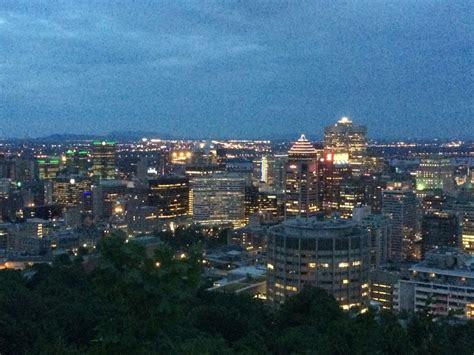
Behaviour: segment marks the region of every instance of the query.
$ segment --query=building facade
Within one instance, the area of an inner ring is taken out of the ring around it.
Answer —
[[[314,286],[322,288],[335,297],[343,309],[347,310],[353,307],[364,309],[368,302],[369,262],[369,249],[367,232],[352,222],[340,219],[325,220],[321,217],[305,219],[298,218],[287,220],[280,225],[270,228],[268,235],[267,258],[267,297],[273,304],[277,305],[284,302],[287,298],[300,292],[305,285]]]

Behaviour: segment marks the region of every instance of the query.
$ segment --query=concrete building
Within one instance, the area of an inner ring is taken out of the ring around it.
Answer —
[[[320,287],[335,297],[343,309],[348,310],[353,307],[360,309],[366,308],[369,296],[369,244],[367,232],[351,221],[339,219],[326,220],[319,216],[317,218],[301,219],[288,219],[280,225],[269,228],[267,252],[267,298],[276,305],[284,302],[287,298],[300,292],[305,285]]]
[[[395,288],[393,298],[393,308],[399,311],[417,312],[427,309],[433,314],[443,316],[454,314],[473,319],[474,299],[474,257],[453,248],[440,248],[426,253],[426,260],[411,267],[411,276],[409,280],[400,280]]]
[[[245,179],[238,174],[226,173],[224,174],[214,174],[206,176],[196,177],[191,180],[191,190],[192,212],[193,222],[209,226],[215,226],[232,224],[236,228],[242,227],[246,224],[245,213]]]
[[[390,219],[392,232],[391,237],[390,254],[390,258],[395,261],[400,261],[411,257],[413,244],[415,240],[416,226],[416,196],[413,190],[408,186],[394,184],[390,186],[383,192],[382,213]]]

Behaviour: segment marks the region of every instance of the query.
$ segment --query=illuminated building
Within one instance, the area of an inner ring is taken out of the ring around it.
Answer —
[[[345,117],[342,117],[334,126],[326,127],[324,131],[324,148],[326,151],[330,151],[334,153],[333,162],[346,161],[350,164],[354,175],[360,175],[364,170],[365,161],[367,153],[367,130],[365,126],[356,126],[352,124],[352,121]]]
[[[156,179],[150,179],[148,182],[149,186],[148,201],[148,205],[157,208],[157,212],[158,218],[163,219],[179,217],[184,217],[189,215],[189,193],[190,195],[189,179],[185,177],[164,176]]]
[[[421,202],[423,210],[424,211],[428,212],[432,212],[441,211],[447,207],[448,203],[447,196],[443,194],[442,190],[435,190],[428,193],[427,193],[425,197],[424,196]]]
[[[416,173],[416,188],[417,192],[422,193],[428,190],[434,190],[439,189],[445,192],[451,192],[454,188],[454,169],[449,159],[441,157],[433,157],[426,159],[421,159],[419,167]]]
[[[263,219],[278,219],[283,216],[284,209],[282,204],[280,204],[277,194],[270,193],[265,191],[259,191],[259,188],[254,186],[247,186],[245,189],[245,203],[246,215],[247,219],[251,216],[255,214],[259,214]]]
[[[393,184],[395,185],[388,185],[387,189],[383,191],[382,213],[390,219],[391,227],[390,259],[396,261],[400,261],[411,257],[411,249],[414,243],[416,228],[416,196],[413,190],[408,186]]]
[[[193,222],[209,226],[227,225],[231,224],[236,228],[246,225],[245,212],[245,179],[238,175],[230,173],[224,174],[215,174],[207,176],[197,177],[191,180],[192,212],[193,218]]]
[[[187,164],[185,168],[185,175],[188,177],[197,177],[202,176],[211,175],[215,173],[222,172],[223,168],[219,165],[215,164]]]
[[[114,179],[115,175],[115,160],[116,146],[115,142],[109,141],[94,141],[92,144],[92,175],[97,178],[106,180],[109,179]]]
[[[59,172],[61,167],[61,162],[59,157],[43,157],[36,160],[38,169],[38,175],[39,179],[44,180],[50,180],[55,178]]]
[[[188,150],[174,150],[169,153],[170,155],[170,160],[172,164],[185,164],[191,162],[191,160],[193,156],[192,152]]]
[[[354,208],[358,207],[363,205],[365,200],[365,191],[363,186],[360,180],[353,178],[349,178],[341,183],[339,195],[339,201],[338,212],[341,218],[352,218]]]
[[[459,247],[459,225],[457,216],[455,214],[446,212],[428,212],[423,216],[421,225],[422,243],[422,256],[432,249],[442,247]]]
[[[398,311],[419,312],[427,309],[435,316],[446,316],[451,313],[463,315],[467,318],[473,318],[472,309],[474,302],[474,257],[451,248],[439,248],[426,253],[426,260],[411,267],[411,277],[407,280],[401,279],[395,287],[393,299],[393,308]]]
[[[91,189],[92,182],[90,178],[79,176],[61,176],[54,179],[52,183],[53,188],[52,189],[53,202],[66,208],[75,207],[80,207],[84,211],[90,211],[90,199],[86,198],[91,194],[92,187]]]
[[[129,235],[152,234],[151,233],[156,230],[160,227],[162,228],[163,224],[158,217],[158,208],[151,206],[138,206],[134,208],[127,209],[126,220],[127,227]]]
[[[285,213],[286,217],[307,217],[314,216],[318,210],[318,192],[317,151],[312,144],[308,141],[304,135],[303,135],[293,144],[288,153],[288,160],[286,172],[286,204]]]
[[[267,251],[267,299],[276,304],[283,303],[287,298],[300,292],[306,285],[320,287],[336,298],[341,307],[346,310],[355,307],[361,310],[366,308],[369,296],[369,256],[368,237],[366,232],[351,221],[339,219],[331,219],[325,220],[321,217],[303,219],[288,219],[281,224],[269,229]]]
[[[351,194],[351,184],[347,183],[352,174],[351,167],[347,162],[341,161],[334,161],[334,154],[331,152],[325,152],[324,159],[320,161],[320,172],[322,180],[321,186],[322,190],[322,207],[326,216],[329,217],[335,212],[340,213],[342,204],[341,195],[341,191],[343,184],[346,185],[346,199],[348,203],[346,207],[345,216],[350,218],[351,211],[354,206],[349,201],[350,199],[354,200],[354,203],[360,202],[361,198],[352,194],[358,190],[355,186]],[[360,191],[356,192],[358,196]]]
[[[463,250],[469,253],[474,255],[474,203],[461,203],[454,207],[460,219],[461,229],[461,242]]]
[[[101,218],[108,218],[115,214],[120,214],[124,212],[122,202],[125,198],[127,193],[127,182],[120,180],[102,180],[98,185],[94,185],[92,189],[93,205],[93,210],[94,216]]]
[[[370,273],[370,300],[380,305],[381,309],[388,310],[393,309],[393,294],[397,284],[400,278],[400,273],[396,271],[391,271],[380,269],[373,269]]]
[[[88,171],[90,166],[90,162],[89,151],[82,149],[77,150],[75,149],[70,149],[65,152],[64,156],[66,168],[69,174],[80,175],[85,175]]]

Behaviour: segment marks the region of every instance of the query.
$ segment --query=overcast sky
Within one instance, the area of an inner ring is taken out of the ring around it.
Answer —
[[[112,131],[144,130],[196,137],[272,137],[277,135],[305,133],[315,140],[322,136],[322,128],[346,114],[355,122],[368,125],[370,137],[474,137],[473,74],[474,2],[449,0],[387,1],[328,0],[178,1],[21,1],[1,0],[0,8],[0,136],[39,136],[54,133],[106,133]]]

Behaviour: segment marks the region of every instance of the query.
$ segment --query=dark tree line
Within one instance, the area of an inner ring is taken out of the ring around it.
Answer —
[[[157,250],[154,257],[147,257],[142,245],[132,242],[126,243],[123,235],[117,234],[102,240],[98,246],[98,263],[92,270],[87,272],[81,256],[73,260],[64,255],[56,259],[53,265],[38,265],[24,271],[4,270],[0,272],[0,354],[217,354],[457,354],[472,354],[474,350],[474,321],[458,324],[445,321],[434,322],[428,314],[421,314],[402,322],[393,314],[368,312],[357,317],[341,311],[334,299],[320,289],[309,288],[292,298],[278,310],[273,310],[248,296],[206,292],[201,285],[201,253],[198,249],[190,248],[186,259],[176,259],[174,249],[164,245]]]

